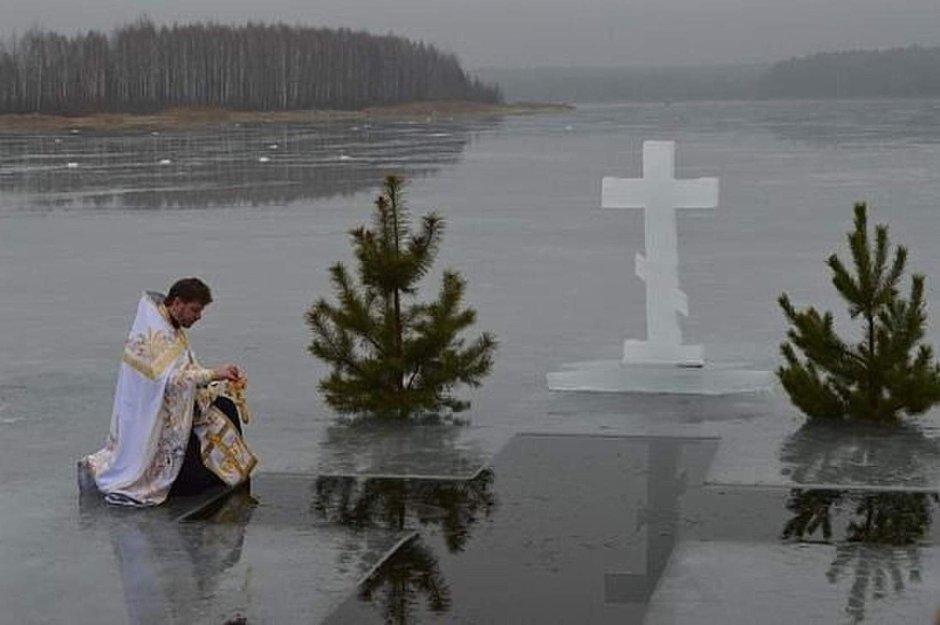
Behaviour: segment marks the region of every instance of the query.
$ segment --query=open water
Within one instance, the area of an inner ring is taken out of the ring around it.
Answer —
[[[247,372],[255,420],[248,428],[252,445],[267,472],[453,475],[471,474],[519,432],[696,433],[702,422],[746,422],[772,415],[791,425],[798,417],[779,397],[732,400],[605,398],[554,395],[545,389],[544,376],[566,362],[618,358],[624,338],[644,338],[644,285],[634,274],[633,257],[644,248],[641,211],[600,209],[602,176],[640,177],[642,140],[676,140],[678,178],[720,177],[719,208],[679,211],[680,284],[689,297],[690,316],[683,321],[685,342],[704,344],[706,359],[772,370],[786,326],[774,300],[785,290],[795,302],[839,309],[824,262],[829,253],[843,249],[854,201],[869,201],[872,221],[889,223],[892,239],[910,248],[910,269],[927,274],[929,311],[940,316],[940,100],[582,105],[572,112],[484,121],[441,119],[401,122],[229,126],[189,131],[3,133],[0,137],[0,595],[10,622],[96,622],[106,608],[87,599],[90,589],[117,583],[116,564],[94,547],[76,547],[72,530],[78,524],[74,462],[103,444],[120,350],[140,292],[165,288],[178,276],[199,275],[212,286],[216,300],[190,337],[203,363],[238,362]],[[409,177],[408,201],[414,217],[434,209],[446,218],[447,230],[437,266],[458,268],[468,281],[467,301],[478,310],[478,328],[494,332],[501,342],[493,373],[480,390],[464,393],[473,403],[465,425],[370,429],[339,423],[315,392],[324,368],[308,355],[303,313],[317,297],[330,295],[327,269],[333,261],[352,262],[347,232],[370,218],[372,200],[386,172]],[[932,324],[928,339],[937,344],[940,328]]]

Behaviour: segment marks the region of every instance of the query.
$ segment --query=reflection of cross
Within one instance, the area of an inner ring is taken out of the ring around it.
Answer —
[[[646,506],[638,513],[637,528],[646,527],[646,557],[645,570],[641,573],[607,573],[604,577],[606,603],[647,603],[651,596],[671,556],[677,537],[679,522],[679,499],[686,489],[686,473],[681,470],[684,446],[702,442],[696,439],[652,438],[648,441],[647,460]]]
[[[715,208],[718,203],[718,178],[675,180],[675,142],[648,141],[643,143],[643,179],[602,178],[602,207],[607,208],[644,208],[646,257],[636,254],[636,273],[646,284],[647,341],[627,340],[624,345],[623,363],[646,362],[696,366],[704,364],[702,346],[683,345],[676,311],[688,316],[687,296],[678,288],[678,259],[675,209],[680,208]]]

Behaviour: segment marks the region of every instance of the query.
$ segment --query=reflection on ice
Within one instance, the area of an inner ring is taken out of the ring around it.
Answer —
[[[225,622],[272,623],[319,622],[356,587],[356,582],[402,539],[404,532],[368,526],[353,531],[311,514],[313,481],[311,477],[261,474],[252,480],[251,492],[245,489],[208,501],[204,498],[180,498],[155,509],[129,510],[108,508],[96,497],[81,500],[81,524],[87,540],[104,529],[114,550],[114,565],[124,588],[129,621],[135,625],[218,625]]]
[[[448,552],[457,553],[462,551],[471,535],[473,527],[490,517],[496,505],[496,499],[492,489],[494,472],[485,468],[470,480],[361,479],[338,476],[324,476],[317,479],[314,508],[321,517],[349,528],[387,527],[398,529],[420,526],[422,532],[432,528],[442,533]],[[434,551],[415,534],[400,546],[361,582],[357,596],[359,600],[375,607],[386,623],[411,623],[419,603],[431,614],[439,614],[448,610],[451,604],[450,589]],[[348,622],[342,611],[333,617],[336,622]]]
[[[80,205],[154,208],[285,203],[297,200],[352,193],[376,186],[390,167],[409,178],[420,177],[459,160],[473,133],[499,122],[486,120],[469,123],[441,122],[434,125],[442,132],[403,136],[401,123],[385,122],[355,134],[334,124],[278,125],[253,125],[155,133],[124,131],[87,133],[80,136],[53,137],[43,134],[7,134],[0,137],[0,191],[30,194],[29,204],[52,206]],[[74,171],[64,177],[62,166]],[[258,156],[258,149],[271,154]]]
[[[817,537],[827,541],[837,541],[835,557],[825,574],[828,582],[836,584],[846,577],[852,581],[845,611],[856,622],[864,621],[867,602],[883,599],[887,595],[901,596],[908,584],[921,583],[922,575],[919,543],[927,536],[932,520],[933,512],[940,500],[936,493],[920,493],[792,489],[786,508],[794,515],[783,528],[782,538],[808,541]]]
[[[919,542],[927,536],[932,520],[932,510],[940,501],[940,497],[935,493],[912,493],[857,490],[791,489],[786,508],[794,515],[786,522],[781,535],[783,539],[838,541],[853,543],[871,543],[891,545],[907,545]],[[834,524],[833,517],[835,513],[839,524]]]
[[[877,601],[892,595],[899,599],[903,599],[905,590],[912,584],[920,584],[922,579],[922,566],[919,546],[909,546],[902,548],[874,547],[870,545],[852,543],[837,545],[836,555],[826,575],[827,579],[835,585],[845,578],[851,579],[851,587],[844,612],[856,623],[864,622],[866,615],[866,607],[870,601]]]
[[[416,537],[398,548],[386,562],[360,585],[358,596],[362,601],[380,604],[384,623],[406,624],[412,622],[411,617],[415,610],[415,606],[423,602],[430,613],[439,614],[446,612],[451,606],[451,591],[442,575],[436,556]],[[334,622],[330,618],[325,625]]]
[[[763,625],[866,623],[874,625],[901,623],[929,623],[937,604],[934,580],[940,571],[940,553],[935,549],[921,550],[919,566],[910,560],[906,548],[856,545],[840,550],[843,556],[853,553],[864,574],[856,577],[853,570],[847,577],[841,571],[826,579],[835,562],[846,565],[838,547],[824,545],[786,544],[771,545],[746,542],[721,542],[689,542],[679,547],[643,621],[645,625],[722,625],[759,622]],[[895,592],[896,574],[900,574],[905,582],[903,592]],[[856,601],[863,593],[869,597],[862,611],[858,611]],[[923,575],[925,583],[917,583],[908,576],[915,570]]]
[[[148,511],[107,508],[105,514],[122,581],[129,621],[133,625],[212,622],[215,613],[214,600],[223,578],[241,558],[246,526],[257,503],[246,490],[242,489],[225,498],[207,519],[208,523],[178,523]]]
[[[833,424],[808,421],[798,430],[785,439],[780,448],[781,473],[794,484],[825,485],[892,486],[905,489],[920,488],[937,489],[940,485],[940,444],[937,440],[928,438],[916,426],[905,424],[889,427],[861,424],[847,425],[839,423]]]
[[[697,487],[715,443],[693,438],[517,435],[492,462],[493,481],[466,482],[460,490],[455,482],[442,490],[431,481],[408,485],[407,481],[362,482],[327,480],[322,492],[332,514],[355,520],[358,509],[371,510],[364,518],[394,525],[403,513],[421,536],[388,558],[333,615],[326,623],[514,623],[583,622],[587,613],[595,624],[639,622],[648,600],[667,563],[679,536],[681,498],[686,489]]]
[[[335,424],[328,428],[320,449],[319,463],[331,473],[397,476],[444,476],[467,478],[476,473],[485,458],[484,452],[461,441],[465,428],[451,423],[405,424],[379,422],[368,418],[367,420]]]
[[[482,469],[469,480],[433,479],[357,478],[349,476],[320,476],[316,482],[316,494],[313,507],[322,518],[351,528],[384,527],[399,530],[414,527],[431,525],[440,528],[450,552],[460,552],[469,538],[473,526],[490,516],[497,502],[492,490],[494,475],[492,470]]]

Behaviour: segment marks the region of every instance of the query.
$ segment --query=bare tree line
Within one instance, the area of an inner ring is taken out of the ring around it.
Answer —
[[[92,112],[150,112],[175,107],[216,107],[240,110],[354,109],[370,106],[433,100],[461,100],[496,102],[502,99],[497,86],[486,85],[466,75],[455,55],[442,52],[434,46],[391,35],[380,36],[351,30],[254,23],[239,26],[199,23],[158,27],[146,19],[116,29],[110,36],[94,31],[68,36],[35,28],[0,46],[0,113],[74,114]]]

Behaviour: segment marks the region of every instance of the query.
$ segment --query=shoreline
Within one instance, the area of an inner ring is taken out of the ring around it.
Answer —
[[[75,129],[186,128],[232,123],[303,123],[336,121],[403,120],[495,117],[564,112],[574,110],[575,106],[568,104],[536,103],[492,104],[461,101],[432,101],[373,107],[353,111],[331,110],[260,111],[239,111],[211,108],[176,108],[154,113],[98,113],[70,116],[35,113],[15,114],[0,114],[0,130]]]

